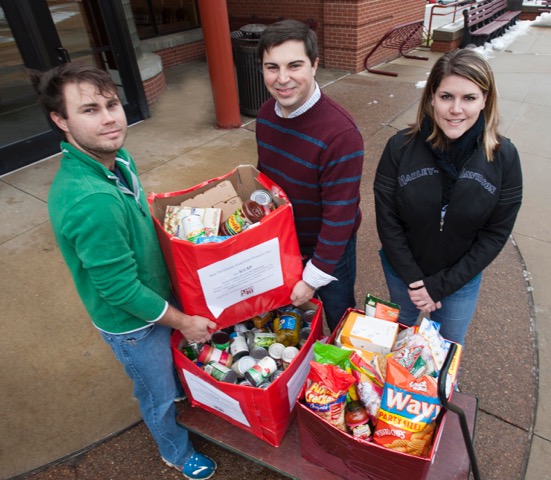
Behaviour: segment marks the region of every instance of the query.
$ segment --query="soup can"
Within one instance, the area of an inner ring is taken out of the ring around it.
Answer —
[[[230,338],[228,333],[220,330],[213,333],[211,337],[211,342],[217,349],[222,350],[227,350],[230,344]]]
[[[246,380],[247,380],[254,386],[258,386],[268,379],[277,369],[277,364],[276,366],[275,360],[268,356],[266,356],[258,361],[256,365],[247,370],[244,375]]]
[[[246,338],[243,336],[238,336],[233,339],[230,345],[229,350],[233,358],[234,362],[243,357],[249,355],[249,349]]]
[[[228,367],[217,362],[212,361],[204,366],[204,371],[212,377],[221,382],[232,383],[237,383],[237,375],[235,371]]]
[[[285,348],[282,353],[282,368],[285,370],[290,364],[295,357],[299,354],[299,350],[295,347],[291,346]]]
[[[233,363],[231,368],[234,370],[238,378],[243,379],[245,372],[251,368],[256,364],[256,360],[250,356],[244,356],[237,361]]]

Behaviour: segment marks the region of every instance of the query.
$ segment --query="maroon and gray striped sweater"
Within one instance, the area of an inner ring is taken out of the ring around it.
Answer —
[[[354,121],[348,112],[322,92],[321,97],[309,110],[295,118],[281,118],[274,112],[275,100],[270,98],[261,108],[257,117],[256,134],[258,149],[258,168],[282,188],[292,202],[298,238],[300,246],[316,246],[312,262],[315,267],[330,275],[343,253],[347,243],[360,226],[361,218],[359,193],[363,163],[363,139]]]

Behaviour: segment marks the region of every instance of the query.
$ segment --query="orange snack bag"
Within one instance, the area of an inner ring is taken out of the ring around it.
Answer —
[[[422,457],[427,457],[431,447],[436,419],[441,409],[441,405],[437,393],[437,382],[435,378],[427,376],[416,378],[395,360],[389,357],[387,364],[387,374],[376,428],[373,437],[374,441],[378,444],[400,452]]]

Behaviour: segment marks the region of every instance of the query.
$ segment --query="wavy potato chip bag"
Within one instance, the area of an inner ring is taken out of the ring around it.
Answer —
[[[441,409],[441,404],[438,398],[437,389],[437,381],[434,377],[424,376],[417,379],[395,360],[390,358],[387,363],[387,372],[377,424],[373,437],[375,443],[400,452],[422,457],[427,457],[430,451],[435,425],[435,421]]]

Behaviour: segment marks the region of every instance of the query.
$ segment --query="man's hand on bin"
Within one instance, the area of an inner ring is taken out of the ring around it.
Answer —
[[[300,306],[312,299],[316,290],[311,286],[302,280],[300,280],[295,286],[291,295],[291,303],[295,306]]]
[[[182,312],[171,305],[169,305],[168,309],[164,316],[157,323],[168,326],[169,326],[180,331],[189,342],[205,343],[207,341],[211,339],[211,332],[215,331],[217,327],[216,323],[204,317],[196,315],[188,315]]]

